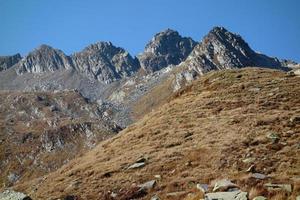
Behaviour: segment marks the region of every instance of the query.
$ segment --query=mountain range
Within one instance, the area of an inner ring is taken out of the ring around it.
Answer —
[[[143,52],[135,56],[131,55],[123,48],[114,46],[111,42],[97,42],[86,47],[81,51],[68,55],[60,50],[44,44],[38,47],[23,57],[19,54],[8,56],[0,56],[0,168],[0,189],[12,187],[25,192],[37,199],[82,199],[97,199],[97,194],[103,199],[128,199],[141,198],[148,199],[157,193],[165,199],[183,199],[187,191],[192,192],[186,182],[193,184],[200,180],[206,183],[220,176],[220,170],[223,166],[226,173],[235,179],[235,183],[244,184],[242,188],[249,191],[255,182],[251,180],[245,186],[242,171],[255,161],[241,163],[239,158],[248,159],[256,156],[258,163],[256,167],[260,172],[271,173],[280,181],[279,173],[283,173],[287,179],[291,173],[299,174],[297,170],[284,172],[284,166],[275,165],[275,161],[287,162],[294,167],[299,163],[299,159],[292,160],[292,154],[287,152],[289,144],[293,149],[289,151],[297,154],[297,135],[290,132],[298,133],[297,108],[297,84],[300,65],[294,61],[272,57],[254,51],[241,36],[222,27],[215,27],[198,42],[189,37],[182,36],[176,31],[167,29],[158,33],[147,43]],[[138,185],[154,177],[159,186],[154,190],[141,191]],[[208,174],[209,170],[218,171],[210,177],[190,174],[183,166],[195,173],[202,173],[191,166],[198,166]],[[132,172],[131,164],[141,164],[148,165],[137,174]],[[259,134],[267,135],[272,133],[278,136],[274,144]],[[186,191],[178,195],[172,196],[165,195],[178,190]],[[271,153],[280,150],[285,157],[276,157]],[[244,154],[233,153],[224,155],[222,151],[238,151]],[[214,152],[211,157],[206,157],[210,150]],[[180,176],[184,181],[172,181]],[[273,197],[274,193],[268,192],[267,197]],[[229,134],[225,134],[226,130],[234,130]],[[251,147],[252,143],[257,147],[257,151]],[[156,170],[163,174],[152,174]],[[270,167],[273,163],[278,169]],[[269,166],[266,170],[262,166]],[[103,181],[99,187],[99,180]],[[266,160],[271,157],[270,163]],[[233,140],[237,146],[232,145]]]

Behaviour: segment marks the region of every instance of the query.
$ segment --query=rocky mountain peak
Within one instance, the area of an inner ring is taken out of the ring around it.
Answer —
[[[37,73],[49,72],[61,69],[67,69],[72,68],[72,63],[69,57],[64,54],[61,50],[55,49],[50,46],[43,44],[31,52],[18,63],[17,72],[18,74],[22,74],[26,72]]]
[[[147,71],[156,71],[161,69],[169,65],[176,65],[183,61],[188,55],[192,50],[197,43],[189,37],[183,37],[176,31],[168,29],[156,34],[146,46],[144,52],[138,56],[142,67]]]
[[[72,55],[72,59],[75,66],[79,71],[84,72],[89,76],[103,82],[108,83],[112,82],[123,77],[129,76],[135,72],[139,69],[139,63],[137,59],[132,57],[129,53],[122,48],[114,46],[111,42],[98,42],[83,49],[83,51],[76,53]]]
[[[201,74],[211,70],[227,69],[244,67],[249,66],[253,66],[275,68],[283,68],[282,64],[277,58],[273,58],[257,53],[251,49],[249,45],[244,40],[240,35],[233,33],[229,31],[223,27],[214,27],[203,39],[193,50],[189,56],[186,60],[184,64],[195,71]]]
[[[21,60],[22,58],[20,54],[19,53],[11,56],[0,56],[0,71],[9,69],[11,67]]]

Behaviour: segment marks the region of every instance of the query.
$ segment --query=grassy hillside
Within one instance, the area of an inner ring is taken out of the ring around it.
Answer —
[[[216,179],[228,178],[241,187],[243,191],[249,192],[250,197],[261,194],[274,199],[291,199],[300,193],[300,126],[300,78],[282,72],[255,68],[247,68],[239,70],[228,70],[208,73],[188,87],[180,91],[167,103],[151,112],[116,136],[100,143],[97,147],[79,158],[73,160],[48,176],[19,185],[14,189],[26,192],[35,199],[52,199],[72,195],[76,196],[80,199],[149,199],[156,194],[162,199],[199,199],[203,194],[195,188],[197,183],[213,184]],[[292,193],[267,191],[262,185],[267,182],[292,184]],[[263,180],[251,178],[247,170],[252,164],[257,172],[270,176]],[[145,192],[138,191],[137,185],[151,180],[156,180],[155,187]],[[144,162],[145,166],[134,169],[127,168],[137,161]]]

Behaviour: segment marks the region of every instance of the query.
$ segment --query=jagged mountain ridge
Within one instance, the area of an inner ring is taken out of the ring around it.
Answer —
[[[282,69],[288,65],[285,60],[281,61],[276,58],[273,58],[254,52],[244,40],[239,35],[232,33],[221,27],[214,27],[198,44],[189,37],[181,37],[177,31],[169,29],[156,34],[146,46],[144,52],[140,54],[137,58],[132,57],[129,53],[122,48],[116,47],[110,42],[99,42],[88,46],[80,52],[67,56],[61,50],[55,49],[47,45],[42,45],[30,53],[16,64],[16,68],[17,74],[21,75],[27,72],[32,73],[37,73],[52,72],[56,70],[74,69],[85,74],[89,77],[107,84],[135,74],[141,68],[151,73],[171,65],[177,65],[184,61],[189,68],[194,70],[201,74],[207,71],[228,68],[251,66],[258,66]],[[199,66],[203,67],[200,70]]]
[[[214,70],[230,69],[235,68],[239,68],[249,66],[254,66],[271,68],[278,69],[287,69],[285,65],[276,58],[272,58],[255,52],[251,49],[247,43],[243,40],[241,36],[230,32],[223,27],[214,27],[193,50],[189,56],[186,60],[182,65],[186,65],[189,69],[194,70],[199,74],[203,74],[209,71]]]
[[[6,70],[8,69],[17,63],[22,59],[21,55],[19,53],[11,56],[0,56],[0,73],[2,70]]]

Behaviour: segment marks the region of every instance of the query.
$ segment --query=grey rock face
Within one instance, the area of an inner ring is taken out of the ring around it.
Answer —
[[[9,69],[11,67],[20,61],[22,58],[20,54],[14,54],[16,55],[8,56],[0,56],[0,71]]]
[[[132,57],[128,52],[121,48],[116,47],[109,42],[98,42],[87,47],[82,51],[71,56],[76,69],[87,74],[89,76],[106,83],[110,83],[114,81],[131,75],[136,72],[139,68],[139,63],[137,59]]]
[[[61,69],[68,69],[72,68],[72,64],[71,59],[62,52],[63,51],[58,50],[46,45],[42,45],[39,47],[31,52],[18,63],[17,72],[19,75],[27,72],[34,73],[52,72]]]
[[[194,49],[186,60],[184,64],[185,65],[201,74],[205,73],[212,70],[216,70],[236,68],[251,66],[264,67],[280,69],[284,69],[284,67],[280,61],[276,58],[273,58],[254,52],[244,40],[238,35],[230,32],[222,27],[216,27],[212,29]]]
[[[155,35],[152,39],[146,46],[144,51],[139,57],[140,62],[142,67],[146,70],[151,72],[159,70],[169,65],[176,65],[185,60],[190,53],[193,49],[196,44],[197,43],[190,38],[180,36],[178,32],[170,29],[161,32]]]

